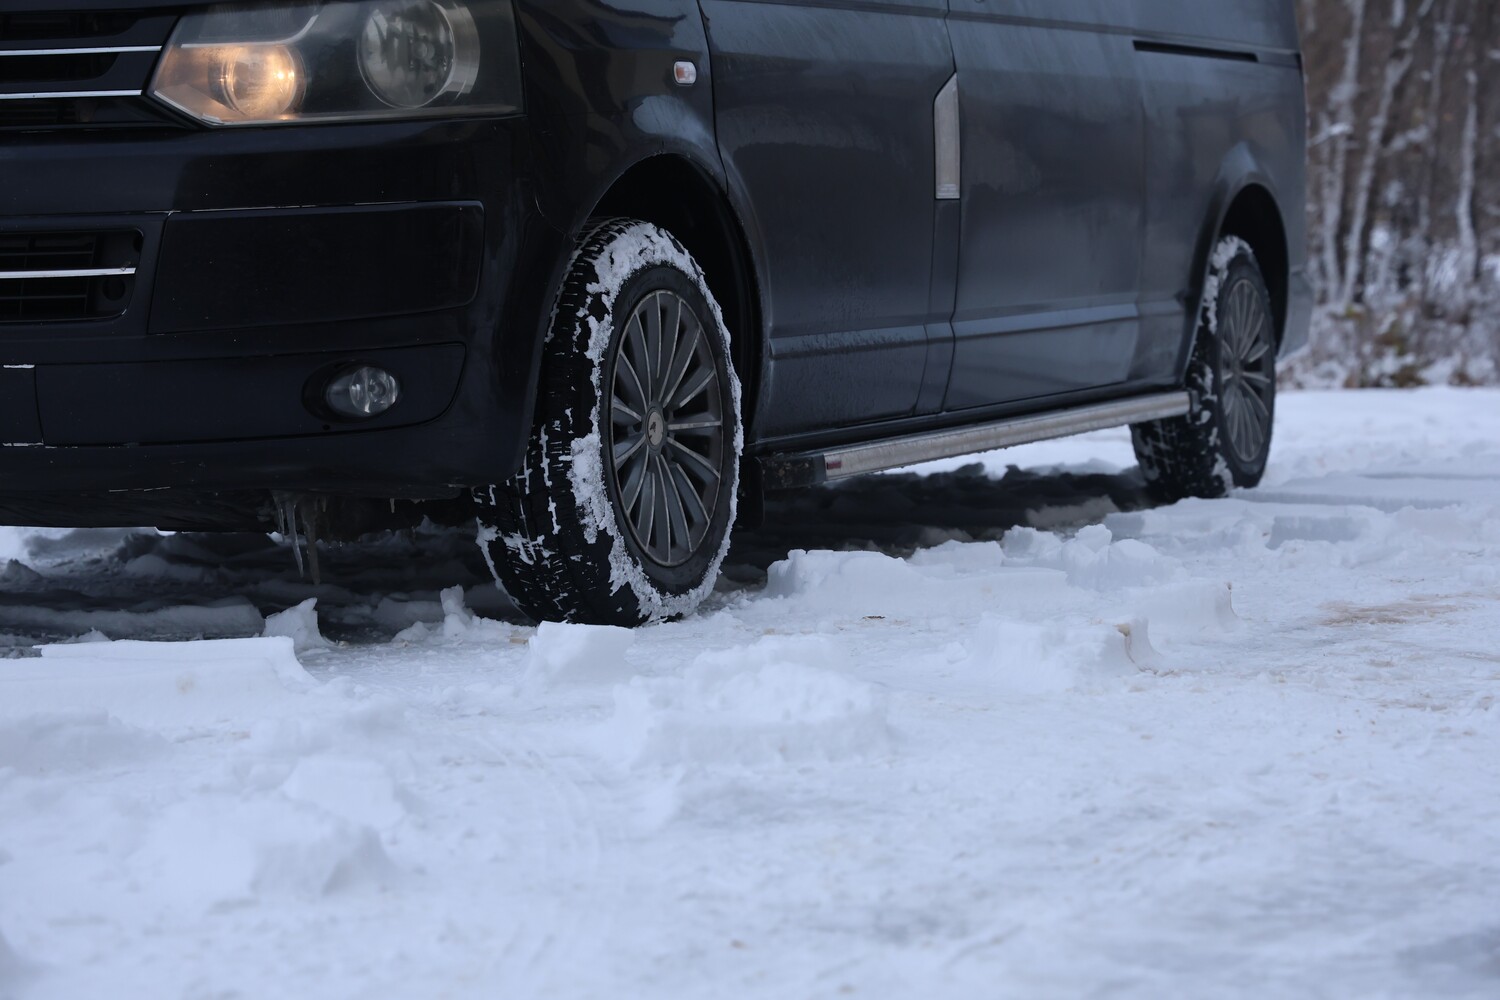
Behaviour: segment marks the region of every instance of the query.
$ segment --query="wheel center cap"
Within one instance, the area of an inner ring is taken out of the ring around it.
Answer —
[[[647,439],[651,447],[658,449],[662,447],[665,439],[666,426],[664,416],[660,410],[653,409],[648,415],[646,426]]]

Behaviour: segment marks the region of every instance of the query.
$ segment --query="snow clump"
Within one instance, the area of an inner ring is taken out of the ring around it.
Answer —
[[[284,636],[291,638],[297,652],[328,648],[333,645],[320,634],[316,609],[317,598],[308,598],[295,606],[269,616],[266,620],[264,633],[266,637]]]
[[[379,887],[392,881],[396,872],[373,829],[348,822],[325,810],[287,799],[242,800],[226,796],[210,796],[176,802],[164,810],[129,861],[132,874],[143,884],[153,885],[156,895],[177,906],[211,912],[269,897],[310,899],[362,887]]]
[[[399,797],[399,791],[388,769],[376,760],[319,754],[300,758],[281,787],[282,793],[290,799],[319,807],[353,824],[383,829],[396,825],[407,813]]]
[[[987,618],[980,623],[955,651],[963,669],[990,682],[1002,693],[1030,697],[1064,692],[1113,677],[1128,676],[1155,659],[1144,620],[1113,627],[1105,625],[1078,627],[1059,622],[1040,625],[999,618]]]
[[[681,676],[653,679],[639,678],[615,690],[615,713],[600,734],[599,749],[606,755],[629,765],[704,766],[728,763],[746,765],[827,761],[880,754],[890,746],[886,699],[875,687],[843,673],[843,654],[833,643],[820,637],[796,638],[773,636],[742,649],[700,654]]]
[[[100,710],[69,710],[28,715],[11,720],[0,720],[0,770],[39,776],[132,763],[167,748],[167,743],[158,736],[124,724]]]
[[[1090,590],[1105,591],[1162,584],[1184,577],[1184,570],[1180,561],[1164,555],[1149,545],[1134,539],[1115,540],[1109,528],[1103,525],[1091,525],[1080,530],[1074,538],[1065,540],[1054,534],[1027,528],[1012,529],[1005,537],[1004,550],[1008,565],[1057,569],[1066,573],[1069,585]]]
[[[635,632],[625,628],[549,622],[541,622],[529,642],[525,665],[525,679],[527,684],[544,685],[564,683],[616,683],[630,679],[633,671],[625,656],[635,641]]]

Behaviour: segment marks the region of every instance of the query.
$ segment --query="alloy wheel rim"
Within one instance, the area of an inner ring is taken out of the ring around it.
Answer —
[[[702,323],[690,304],[674,291],[662,289],[647,293],[630,314],[618,342],[609,401],[609,469],[622,518],[640,552],[664,567],[678,567],[693,557],[710,531],[721,488],[725,437],[724,405],[718,367]]]
[[[1229,290],[1219,320],[1221,355],[1220,408],[1229,445],[1241,462],[1252,463],[1260,457],[1269,439],[1275,388],[1273,327],[1263,299],[1252,281],[1241,279]]]

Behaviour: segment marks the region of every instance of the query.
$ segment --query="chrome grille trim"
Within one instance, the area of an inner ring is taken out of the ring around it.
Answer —
[[[109,90],[105,91],[76,91],[33,93],[0,93],[0,101],[44,100],[49,99],[105,98],[114,97],[138,97],[143,96],[143,90]]]
[[[134,275],[138,269],[132,266],[125,267],[28,271],[0,271],[0,281],[91,277],[124,276]]]
[[[127,46],[62,48],[0,49],[0,58],[9,57],[37,57],[74,55],[140,53],[161,52],[163,45],[135,45]]]
[[[152,73],[181,13],[175,10],[127,8],[123,0],[82,0],[83,11],[38,10],[33,8],[71,6],[74,0],[0,0],[0,137],[12,132],[33,133],[62,129],[99,129],[137,127],[182,128],[183,122],[165,108],[146,98]],[[18,6],[34,10],[13,11]]]

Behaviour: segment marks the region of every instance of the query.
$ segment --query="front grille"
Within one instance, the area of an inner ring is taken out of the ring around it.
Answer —
[[[131,300],[142,243],[141,233],[131,230],[93,232],[0,233],[0,323],[73,321],[109,318],[122,314]]]
[[[162,48],[175,20],[171,14],[147,15],[119,12],[39,12],[0,14],[0,130],[33,130],[65,127],[170,124],[178,121],[143,96]]]
[[[125,34],[142,19],[139,14],[127,12],[30,12],[26,13],[0,13],[0,42],[62,39],[95,39]]]

